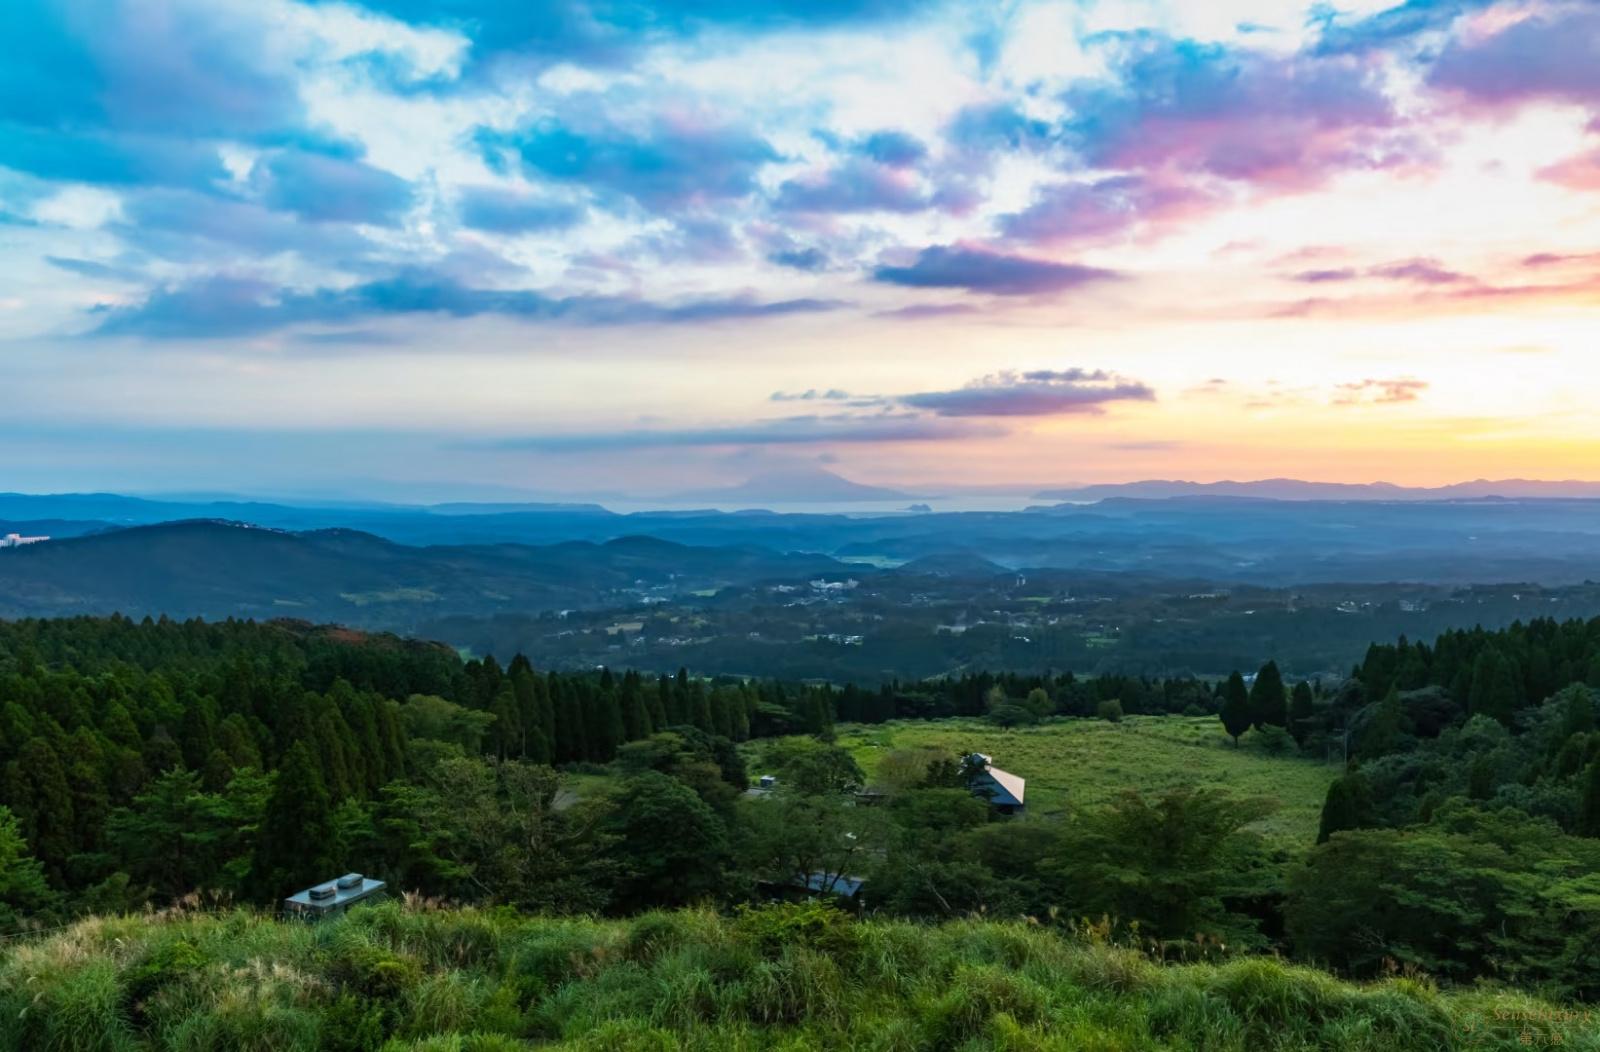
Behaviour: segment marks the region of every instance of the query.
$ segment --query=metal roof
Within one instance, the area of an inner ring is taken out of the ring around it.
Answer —
[[[287,897],[283,902],[299,910],[325,911],[363,899],[384,888],[385,882],[350,873],[344,878],[320,884]],[[313,891],[331,886],[334,892],[331,897],[313,897]],[[359,882],[344,886],[349,877],[355,877]]]
[[[1020,806],[1024,805],[1025,779],[1021,777],[991,766],[984,769],[977,777],[988,776],[997,791],[991,794],[992,802],[1004,805]]]
[[[855,897],[864,883],[864,879],[856,876],[836,875],[818,871],[808,874],[803,885],[813,892],[822,892],[831,888],[831,892],[848,898]]]

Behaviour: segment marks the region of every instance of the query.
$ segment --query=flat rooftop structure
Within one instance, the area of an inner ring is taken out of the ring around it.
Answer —
[[[290,896],[283,901],[283,908],[285,915],[315,920],[342,914],[351,905],[380,898],[386,886],[385,882],[369,878],[357,873],[349,873],[334,880],[319,884]]]

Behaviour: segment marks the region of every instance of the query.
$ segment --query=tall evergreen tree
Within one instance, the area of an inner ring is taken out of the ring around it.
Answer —
[[[1285,726],[1287,722],[1287,696],[1283,680],[1276,662],[1269,660],[1259,671],[1250,690],[1250,702],[1252,725],[1258,728],[1269,726]]]
[[[1519,697],[1514,671],[1509,660],[1497,646],[1489,645],[1480,651],[1472,667],[1471,684],[1468,699],[1468,709],[1471,714],[1489,716],[1506,725],[1510,725]]]
[[[1223,688],[1223,697],[1219,716],[1227,733],[1232,737],[1237,748],[1240,736],[1248,730],[1252,723],[1252,717],[1249,694],[1241,674],[1236,670],[1230,675]]]
[[[1358,755],[1365,759],[1373,759],[1395,751],[1399,748],[1401,735],[1404,729],[1404,710],[1396,687],[1391,686],[1384,699],[1377,706],[1372,717],[1361,732]]]
[[[345,871],[325,854],[334,837],[332,803],[312,752],[305,742],[296,742],[288,751],[276,778],[257,839],[253,873],[257,896],[270,902]]]
[[[1297,744],[1303,746],[1310,731],[1315,715],[1314,695],[1310,683],[1302,680],[1292,690],[1290,703],[1288,729],[1295,739]]]
[[[1583,777],[1582,793],[1577,831],[1581,835],[1591,837],[1600,837],[1600,758],[1589,764]]]

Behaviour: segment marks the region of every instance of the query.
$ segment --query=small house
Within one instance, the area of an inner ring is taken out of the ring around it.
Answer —
[[[286,917],[305,920],[316,921],[341,915],[356,904],[378,901],[384,897],[385,882],[369,878],[359,873],[349,873],[332,881],[317,885],[288,897],[284,901],[283,911]]]
[[[1009,816],[1021,816],[1025,810],[1025,779],[993,766],[990,756],[980,753],[973,753],[966,758],[965,766],[968,773],[968,789],[976,796],[987,801],[996,813]]]
[[[812,896],[834,896],[851,901],[855,900],[865,882],[863,878],[851,875],[829,873],[825,871],[817,871],[807,874],[802,886]]]
[[[757,785],[747,788],[742,795],[752,798],[762,798],[770,795],[778,789],[778,779],[772,775],[761,775]]]

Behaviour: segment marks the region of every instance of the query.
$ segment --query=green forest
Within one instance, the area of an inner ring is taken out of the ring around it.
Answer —
[[[303,624],[76,618],[0,624],[0,971],[2,1048],[506,1048],[518,1041],[584,1040],[592,1047],[1147,1048],[1491,1048],[1519,1012],[1574,1013],[1600,996],[1600,621],[1539,621],[1374,646],[1344,682],[1288,683],[1274,664],[1219,680],[987,675],[875,687],[543,671],[413,640]],[[965,750],[892,749],[867,771],[835,737],[835,724],[964,716],[1003,729],[1164,713],[1214,718],[1218,748],[1333,768],[1315,841],[1285,845],[1258,830],[1277,802],[1213,780],[1005,819],[968,791]],[[353,868],[381,879],[407,900],[305,927],[269,920],[283,896]],[[756,775],[771,775],[771,791],[748,792]]]

